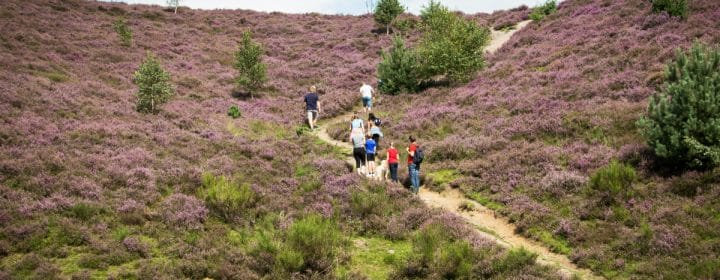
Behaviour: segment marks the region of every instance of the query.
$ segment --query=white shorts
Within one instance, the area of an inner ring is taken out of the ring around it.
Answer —
[[[308,120],[316,120],[318,118],[319,114],[317,110],[308,110],[307,112],[307,116]]]

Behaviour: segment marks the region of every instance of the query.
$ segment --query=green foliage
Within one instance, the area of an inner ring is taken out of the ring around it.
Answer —
[[[351,193],[350,206],[353,212],[357,215],[363,218],[372,215],[384,215],[388,209],[387,205],[391,203],[384,189],[378,189],[374,192],[368,191],[355,191]]]
[[[457,170],[453,169],[442,169],[435,171],[428,173],[427,178],[430,184],[434,186],[443,188],[447,186],[452,182],[458,179],[462,176]]]
[[[631,185],[637,178],[635,171],[631,166],[620,163],[617,161],[613,160],[606,166],[601,168],[591,175],[589,185],[592,190],[600,193],[605,201],[611,203],[620,198],[625,199],[630,198],[632,191]]]
[[[553,236],[553,234],[547,231],[539,228],[531,228],[526,231],[529,235],[538,240],[544,244],[549,247],[552,252],[563,254],[567,255],[571,253],[572,249],[566,240],[560,237]]]
[[[393,22],[393,26],[399,30],[401,34],[401,36],[406,34],[411,30],[415,28],[417,24],[417,20],[413,17],[400,17]]]
[[[246,89],[251,93],[261,88],[267,80],[266,73],[266,66],[262,61],[262,57],[264,51],[261,45],[253,41],[251,32],[248,31],[244,32],[242,40],[235,54],[235,59],[234,66],[238,73],[236,80],[237,85]]]
[[[181,0],[166,0],[168,6],[174,8],[174,13],[177,13],[177,10],[180,4]]]
[[[509,271],[522,269],[523,267],[528,266],[534,265],[538,254],[529,251],[522,247],[519,248],[515,248],[510,250],[500,261],[493,263],[493,269],[496,271]]]
[[[342,234],[333,221],[324,218],[318,215],[311,215],[297,221],[288,229],[286,242],[290,250],[297,252],[295,256],[287,256],[286,259],[294,261],[288,263],[296,265],[301,256],[304,261],[304,266],[296,266],[296,268],[304,268],[311,269],[315,271],[329,271],[335,261],[336,256],[344,242]]]
[[[484,46],[489,42],[490,32],[488,28],[478,26],[475,22],[461,17],[453,13],[438,2],[432,1],[421,12],[422,25],[424,33],[417,51],[421,67],[420,77],[425,80],[431,79],[436,76],[443,75],[450,83],[464,82],[469,81],[484,65]]]
[[[466,241],[462,240],[457,240],[449,234],[450,230],[444,226],[439,224],[432,224],[418,232],[412,241],[413,248],[408,261],[403,263],[398,264],[395,277],[404,279],[406,278],[473,279],[477,277],[477,271],[474,271],[474,264],[481,260],[481,254],[473,249],[471,245]]]
[[[114,31],[118,34],[121,40],[123,46],[130,47],[132,44],[132,31],[127,24],[126,20],[123,18],[118,18],[118,19],[114,21],[113,26]]]
[[[377,23],[386,27],[386,33],[389,34],[390,26],[398,15],[402,14],[404,11],[404,7],[401,6],[398,0],[379,0],[375,8],[374,13],[374,18]]]
[[[389,53],[382,53],[382,60],[378,66],[378,77],[382,82],[379,86],[380,91],[385,93],[394,94],[402,92],[415,92],[418,88],[418,62],[415,52],[411,49],[405,47],[403,39],[399,37],[394,38],[393,46]]]
[[[696,42],[688,53],[684,53],[678,50],[676,59],[668,64],[665,71],[666,85],[661,91],[650,98],[648,113],[637,124],[642,128],[641,132],[657,156],[671,166],[683,165],[690,168],[710,168],[720,165],[720,96],[720,48],[710,48]]]
[[[557,10],[557,4],[555,0],[549,0],[542,5],[534,8],[531,12],[529,16],[533,21],[539,21],[543,19],[547,16],[553,13]]]
[[[234,105],[230,107],[227,114],[232,118],[235,119],[239,118],[241,116],[241,112],[239,108],[236,106]]]
[[[134,74],[134,82],[139,88],[137,95],[137,100],[136,109],[142,113],[158,113],[160,105],[167,102],[174,93],[172,86],[169,83],[170,78],[169,73],[162,68],[158,59],[148,52],[147,57]]]
[[[664,11],[668,13],[669,15],[674,16],[680,17],[684,19],[688,18],[689,12],[687,0],[652,0],[652,8],[653,12],[659,12]]]
[[[256,195],[248,183],[241,183],[237,180],[228,179],[223,176],[217,176],[207,173],[203,175],[203,187],[201,190],[201,195],[212,209],[217,210],[224,218],[232,218],[244,214],[243,212],[253,207],[256,202]]]

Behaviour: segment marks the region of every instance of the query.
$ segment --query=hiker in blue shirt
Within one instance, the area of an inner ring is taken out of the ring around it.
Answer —
[[[375,168],[376,143],[369,134],[368,136],[367,134],[367,138],[365,142],[365,146],[366,154],[367,158],[368,176],[374,176]]]

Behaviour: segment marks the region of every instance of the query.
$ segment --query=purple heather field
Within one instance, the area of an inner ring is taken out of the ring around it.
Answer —
[[[302,96],[309,85],[319,85],[325,117],[343,114],[359,104],[357,89],[363,81],[374,84],[381,51],[390,48],[393,39],[378,31],[372,16],[264,13],[244,10],[203,11],[181,8],[176,15],[162,7],[73,0],[3,0],[0,7],[0,279],[312,279],[453,278],[458,268],[469,270],[480,279],[563,279],[554,268],[537,264],[522,251],[504,249],[480,236],[457,215],[429,208],[399,184],[371,183],[352,173],[343,153],[310,135],[295,133],[303,118]],[[417,94],[382,96],[377,108],[386,138],[404,146],[408,135],[416,135],[428,153],[422,173],[429,188],[454,187],[511,220],[522,234],[570,258],[575,264],[611,279],[720,279],[720,170],[666,174],[653,167],[654,159],[634,123],[647,109],[647,98],[662,87],[664,64],[695,41],[717,46],[720,42],[720,2],[716,0],[689,0],[690,16],[685,20],[654,12],[647,0],[565,0],[554,14],[521,30],[502,49],[486,57],[486,67],[468,84],[428,89]],[[148,52],[154,53],[169,73],[176,93],[157,115],[137,113],[132,76]],[[265,48],[268,83],[253,99],[236,90],[232,56],[245,30]],[[615,159],[633,166],[639,178],[632,186],[632,196],[611,207],[601,203],[602,195],[587,190],[589,175]],[[504,29],[528,18],[530,8],[524,7],[488,14],[464,15],[482,25]],[[384,252],[391,248],[398,253],[372,262],[354,250],[360,239]],[[112,24],[123,17],[132,31],[132,45],[123,46]],[[404,35],[412,46],[421,35],[416,28]],[[229,118],[226,111],[235,104],[243,115],[237,119]],[[382,271],[382,278],[367,271]]]

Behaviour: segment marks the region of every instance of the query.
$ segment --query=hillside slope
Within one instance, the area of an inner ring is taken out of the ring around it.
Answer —
[[[256,279],[361,278],[414,277],[437,278],[463,268],[496,280],[523,276],[560,280],[554,268],[536,265],[534,256],[523,251],[508,251],[478,236],[457,217],[429,209],[400,186],[368,182],[348,171],[341,152],[295,130],[303,115],[301,97],[306,87],[315,83],[327,91],[323,98],[327,115],[338,113],[352,106],[357,85],[373,76],[379,50],[390,43],[389,37],[374,34],[372,17],[270,14],[247,11],[201,11],[182,9],[177,15],[156,6],[136,6],[75,0],[0,1],[0,240],[0,279]],[[232,57],[236,44],[244,30],[252,30],[267,51],[269,87],[252,100],[234,91]],[[145,115],[135,112],[135,86],[130,79],[147,52],[155,53],[169,72],[177,93],[158,115]],[[133,32],[133,46],[123,48],[111,25],[119,18],[125,18]],[[422,247],[441,251],[456,247],[460,262],[443,254],[423,255]],[[242,117],[234,120],[225,115],[231,105],[240,106]],[[428,244],[420,236],[443,242]]]
[[[677,48],[685,49],[695,40],[713,45],[720,43],[720,1],[690,1],[690,17],[685,21],[662,14],[652,14],[649,1],[590,1],[570,0],[562,2],[556,13],[541,21],[532,23],[515,35],[507,44],[488,59],[488,67],[472,82],[459,88],[432,89],[421,94],[386,98],[378,113],[386,125],[383,131],[398,143],[404,143],[409,135],[415,135],[428,150],[428,163],[424,170],[428,186],[440,188],[450,186],[459,187],[469,196],[496,209],[514,221],[523,234],[537,239],[559,252],[570,254],[574,262],[610,277],[654,279],[717,278],[720,273],[720,238],[720,186],[717,177],[718,171],[667,174],[658,172],[634,124],[647,106],[647,98],[662,85],[664,64],[672,58]],[[618,205],[605,206],[601,195],[587,189],[588,176],[612,159],[617,159],[634,166],[641,178],[632,186],[631,197]]]

